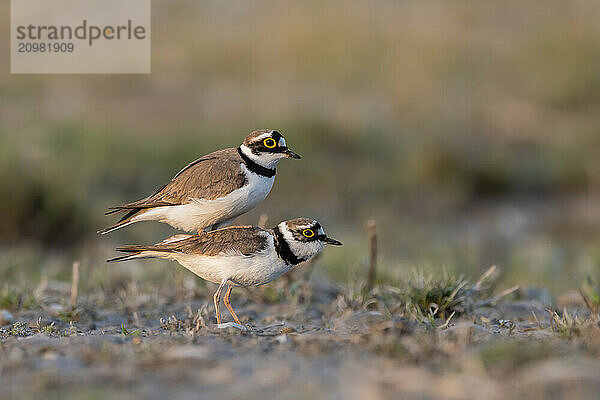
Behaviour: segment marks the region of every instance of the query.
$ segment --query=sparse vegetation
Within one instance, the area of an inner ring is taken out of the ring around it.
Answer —
[[[36,304],[35,298],[31,291],[27,288],[21,288],[11,287],[6,283],[0,290],[0,309],[16,310],[29,309],[33,308]]]
[[[435,277],[431,274],[426,277],[422,271],[415,270],[405,286],[403,295],[409,312],[421,321],[426,319],[433,324],[437,318],[447,319],[454,315],[459,316],[473,309],[474,303],[484,297],[489,297],[492,288],[480,286],[483,281],[471,286],[465,277],[452,277],[444,270],[442,277]]]
[[[30,329],[28,324],[24,322],[15,322],[12,326],[8,331],[8,335],[10,336],[23,337],[28,336],[32,334],[32,330]]]
[[[586,281],[582,285],[579,291],[590,313],[592,318],[596,320],[600,320],[600,284],[589,276],[588,276]]]
[[[580,336],[587,327],[594,323],[588,319],[583,318],[578,315],[571,315],[567,309],[563,310],[559,315],[559,312],[549,309],[547,310],[550,315],[549,322],[550,320],[550,328],[562,338],[569,339]]]

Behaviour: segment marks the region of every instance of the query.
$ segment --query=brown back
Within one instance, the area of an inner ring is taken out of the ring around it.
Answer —
[[[147,246],[124,246],[116,249],[120,251],[132,252],[153,251],[172,253],[180,253],[194,255],[216,256],[221,253],[225,253],[251,255],[266,248],[267,244],[267,239],[266,235],[261,235],[260,232],[267,232],[257,227],[248,226],[244,227],[238,227],[225,228],[197,235],[190,235],[189,237],[169,243],[162,242],[155,245]]]
[[[188,165],[175,175],[173,179],[150,196],[137,202],[131,203],[127,206],[135,206],[140,207],[185,204],[193,199],[200,199],[213,200],[224,196],[246,184],[247,180],[240,166],[242,160],[236,149],[230,148],[211,153],[196,160]]]

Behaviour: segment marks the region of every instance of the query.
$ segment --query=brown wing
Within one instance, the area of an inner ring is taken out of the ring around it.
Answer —
[[[110,208],[106,215],[126,211],[116,224],[97,232],[105,234],[127,225],[134,216],[147,209],[164,206],[172,206],[185,204],[194,199],[200,199],[213,200],[226,195],[247,183],[246,177],[240,166],[243,161],[236,149],[231,148],[215,152],[200,158],[185,167],[168,183],[160,188],[153,194],[141,200],[115,207]]]
[[[155,245],[149,246],[126,246],[118,247],[116,250],[131,253],[135,253],[145,251],[154,251],[172,253],[179,253],[211,256],[215,256],[221,253],[228,253],[250,255],[265,249],[267,245],[267,236],[258,234],[263,230],[257,227],[229,227],[197,235],[191,235],[186,238],[169,242],[169,239]]]
[[[243,161],[236,149],[231,148],[218,151],[202,157],[191,163],[174,176],[170,182],[160,188],[153,194],[141,200],[120,206],[110,208],[106,215],[126,211],[116,224],[99,231],[100,234],[106,234],[129,224],[132,218],[147,209],[165,206],[172,206],[185,204],[194,199],[212,200],[222,197],[243,186],[247,183],[247,179],[240,166]]]
[[[140,209],[164,206],[185,204],[193,199],[200,199],[213,200],[226,195],[247,183],[247,179],[240,167],[241,159],[236,149],[225,149],[202,157],[189,164],[174,176],[169,183],[163,186],[150,196],[144,199],[117,207],[117,209]]]

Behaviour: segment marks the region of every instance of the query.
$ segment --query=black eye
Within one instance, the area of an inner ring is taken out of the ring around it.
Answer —
[[[312,238],[315,234],[313,230],[309,229],[306,229],[302,231],[302,233],[303,235],[308,238]]]
[[[273,138],[267,138],[265,139],[264,139],[263,143],[265,147],[271,149],[275,147],[276,147],[277,143]]]

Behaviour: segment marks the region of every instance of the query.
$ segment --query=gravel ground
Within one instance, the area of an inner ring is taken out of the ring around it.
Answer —
[[[222,329],[215,327],[212,308],[199,299],[157,305],[138,301],[133,307],[97,308],[92,300],[83,300],[75,311],[67,315],[56,304],[7,314],[0,332],[0,399],[46,398],[51,399],[118,399],[259,398],[290,399],[310,397],[329,399],[437,399],[566,398],[597,399],[600,388],[599,329],[597,325],[576,337],[567,338],[551,328],[549,315],[542,303],[536,299],[507,301],[492,307],[479,307],[447,322],[441,321],[434,327],[403,316],[377,311],[347,307],[334,289],[318,291],[308,303],[261,303],[242,297],[236,299],[238,314],[254,328],[247,333],[234,327]],[[571,308],[572,315],[585,316],[585,309]]]

